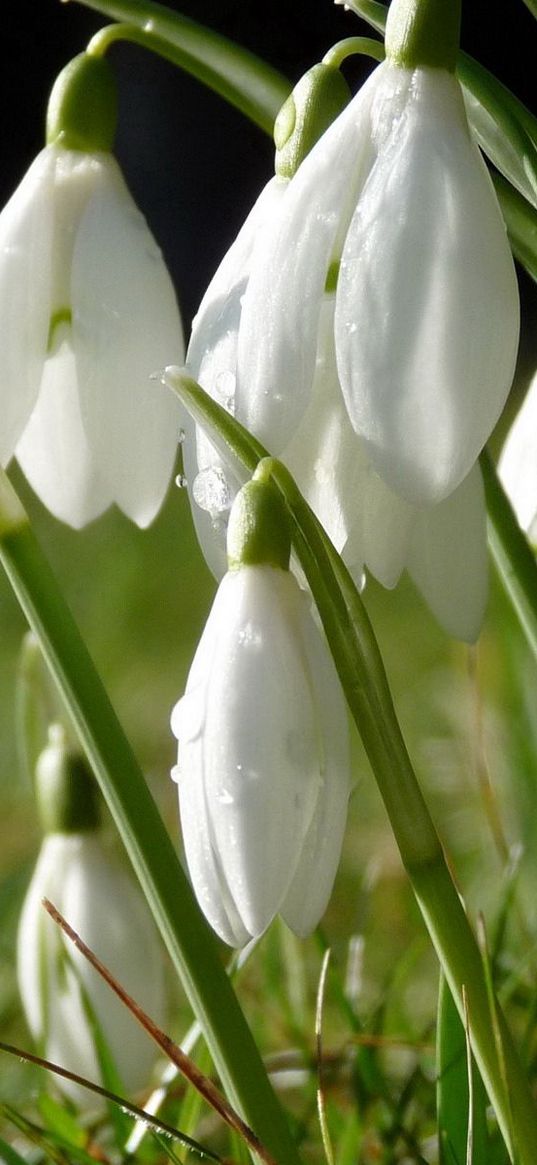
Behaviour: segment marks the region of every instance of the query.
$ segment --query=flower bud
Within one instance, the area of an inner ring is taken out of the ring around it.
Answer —
[[[289,571],[271,563],[270,558],[253,563],[237,563],[222,580],[190,670],[185,692],[172,714],[172,728],[179,741],[178,764],[173,774],[178,783],[183,837],[189,871],[200,906],[220,937],[234,947],[264,932],[277,912],[301,936],[313,929],[326,908],[338,864],[344,830],[350,783],[349,741],[346,708],[332,658],[309,610],[308,600]],[[233,507],[244,507],[240,493]]]

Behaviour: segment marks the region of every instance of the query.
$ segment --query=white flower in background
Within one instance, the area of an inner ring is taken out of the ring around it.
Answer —
[[[179,742],[177,778],[184,845],[189,871],[200,906],[220,938],[234,947],[262,934],[278,912],[300,936],[310,932],[322,916],[329,898],[340,855],[350,788],[348,723],[344,699],[329,651],[313,620],[307,599],[284,564],[290,547],[275,555],[257,542],[254,555],[229,553],[233,566],[221,582],[190,671],[184,696],[173,711],[172,728]],[[259,482],[255,480],[238,494],[231,514],[228,547],[235,543],[243,511]],[[272,530],[282,531],[279,511]]]
[[[17,963],[19,989],[28,1025],[36,1043],[46,1058],[98,1084],[103,1082],[88,1009],[94,1017],[127,1095],[147,1087],[155,1057],[155,1047],[130,1013],[45,911],[41,901],[47,897],[124,987],[158,1024],[163,1022],[165,994],[161,945],[146,904],[130,876],[108,855],[99,832],[93,799],[88,799],[87,778],[80,761],[66,754],[62,740],[52,729],[51,742],[38,761],[37,782],[42,814],[49,825],[24,903],[18,930]],[[102,1103],[91,1092],[65,1079],[54,1077],[57,1087],[84,1109],[93,1110]]]
[[[237,376],[250,395],[249,414],[252,431],[279,453],[309,404],[316,358],[319,321],[326,282],[339,265],[335,312],[335,344],[341,386],[352,425],[364,442],[368,461],[391,489],[413,505],[435,504],[448,496],[468,474],[502,410],[512,380],[518,343],[519,311],[515,271],[501,215],[488,173],[469,131],[458,81],[445,68],[406,68],[387,59],[374,73],[303,161],[266,233],[245,291],[238,343]]]
[[[95,832],[79,833],[51,833],[45,838],[23,909],[18,936],[18,982],[28,1024],[36,1043],[43,1048],[46,1058],[97,1083],[103,1081],[83,997],[86,993],[126,1092],[131,1095],[147,1086],[155,1059],[155,1048],[127,1009],[60,931],[41,905],[44,896],[50,900],[129,993],[157,1023],[163,1022],[164,998],[162,951],[144,900],[124,870],[109,858],[100,838]],[[81,1106],[95,1108],[95,1096],[77,1085],[58,1077],[55,1084]]]
[[[129,193],[114,157],[105,149],[68,148],[56,123],[62,124],[56,108],[54,141],[40,153],[0,216],[0,371],[2,412],[0,462],[4,467],[15,454],[37,494],[54,515],[78,528],[115,502],[142,527],[153,520],[164,498],[173,468],[180,428],[180,413],[176,402],[160,384],[150,384],[150,375],[174,353],[180,361],[184,351],[181,324],[173,286],[157,245]],[[67,67],[89,68],[85,54]],[[90,59],[90,72],[105,65]]]
[[[515,511],[519,524],[527,533],[531,542],[537,543],[537,374],[534,374],[525,398],[505,441],[498,465],[499,476]]]

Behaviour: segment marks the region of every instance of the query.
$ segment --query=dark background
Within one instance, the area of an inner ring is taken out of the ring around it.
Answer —
[[[110,51],[120,77],[121,106],[117,153],[132,191],[159,240],[175,280],[187,328],[214,269],[272,168],[272,144],[260,131],[218,97],[174,67],[137,47],[119,44]],[[2,62],[0,90],[3,129],[2,162],[0,169],[0,205],[6,201],[42,143],[46,99],[56,75],[69,58],[79,52],[106,19],[74,2],[62,3],[58,0],[19,0],[6,4],[2,4]],[[262,4],[249,0],[174,0],[168,5],[240,42],[295,80],[337,40],[349,35],[374,35],[362,21],[327,0],[267,0]],[[482,0],[464,2],[462,46],[490,68],[530,106],[535,105],[535,68],[530,51],[535,44],[535,22],[521,0],[496,5]],[[350,80],[356,81],[371,68],[365,61],[351,66]],[[525,296],[532,299],[532,289],[524,287]]]

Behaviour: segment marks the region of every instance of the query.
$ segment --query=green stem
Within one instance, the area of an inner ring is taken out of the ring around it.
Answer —
[[[92,53],[102,53],[116,39],[126,39],[142,45],[190,73],[237,108],[268,134],[272,134],[275,117],[291,90],[291,83],[277,71],[248,51],[220,34],[151,0],[76,0],[81,4],[121,23],[121,32],[105,29],[90,41]]]
[[[464,1023],[463,987],[467,998],[472,1048],[510,1153],[522,1165],[534,1165],[537,1155],[537,1113],[525,1075],[503,1017],[499,1019],[511,1095],[507,1096],[495,1040],[484,969],[478,945],[449,872],[443,850],[417,780],[399,728],[381,655],[365,609],[348,571],[300,493],[287,469],[279,462],[272,462],[272,477],[287,502],[293,522],[293,542],[316,603],[352,715],[362,737],[408,875],[441,964]],[[220,452],[252,473],[266,450],[243,427],[204,392],[199,385],[176,370],[167,370],[166,380],[196,421],[204,426]]]
[[[329,49],[323,58],[323,63],[331,67],[340,68],[341,64],[352,55],[366,55],[381,63],[385,58],[385,51],[383,42],[364,37],[351,37],[338,42]]]
[[[271,1087],[256,1046],[218,955],[216,942],[200,912],[156,806],[56,580],[5,473],[0,478],[0,558],[27,619],[36,635],[102,790],[178,974],[203,1031],[226,1092],[243,1117],[275,1158],[285,1164],[299,1161],[282,1109]]]
[[[530,648],[537,660],[537,562],[525,536],[519,526],[508,498],[500,482],[490,455],[485,450],[480,460],[484,480],[488,517],[489,545],[499,577],[516,613]]]

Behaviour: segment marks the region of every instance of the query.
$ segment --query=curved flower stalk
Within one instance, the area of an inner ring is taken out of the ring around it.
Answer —
[[[284,434],[295,430],[308,405],[315,365],[320,312],[326,284],[338,269],[334,330],[338,369],[350,423],[364,442],[369,462],[390,488],[413,505],[432,505],[447,497],[468,474],[502,410],[513,375],[518,340],[519,312],[515,271],[497,201],[486,168],[469,131],[459,84],[447,68],[402,62],[392,38],[387,37],[387,57],[304,160],[268,230],[245,293],[238,345],[238,378],[250,387],[250,430],[280,453],[284,447]],[[276,383],[281,399],[274,428],[271,389]],[[389,9],[395,20],[397,3]]]
[[[82,760],[67,753],[61,736],[54,728],[48,748],[41,755],[37,769],[38,790],[46,833],[22,911],[18,934],[18,975],[19,989],[30,1031],[46,1058],[97,1083],[104,1083],[101,1070],[98,1031],[110,1054],[122,1087],[131,1095],[148,1085],[155,1054],[152,1044],[123,1005],[78,951],[67,945],[60,930],[44,910],[42,900],[47,896],[134,998],[158,1023],[164,1020],[164,990],[162,954],[158,937],[144,900],[129,875],[108,856],[98,828],[98,816]],[[80,1086],[58,1076],[56,1085],[82,1108],[95,1107],[95,1098]]]
[[[230,569],[221,583],[190,670],[185,693],[173,711],[172,727],[180,745],[176,771],[184,844],[189,871],[200,905],[219,937],[234,947],[262,934],[278,912],[300,936],[311,932],[327,906],[340,854],[350,788],[349,740],[346,708],[332,659],[310,612],[308,602],[288,568],[289,548],[285,510],[269,485],[255,477],[238,495],[232,510],[228,538]]]
[[[510,430],[502,450],[498,465],[499,476],[511,502],[520,525],[526,532],[532,543],[537,543],[537,372],[532,379],[524,401]]]
[[[172,351],[183,357],[182,329],[174,290],[157,245],[129,193],[118,166],[109,152],[108,124],[79,128],[101,87],[107,63],[83,55],[71,63],[57,81],[49,107],[48,141],[0,216],[0,304],[2,423],[0,462],[4,467],[15,454],[37,495],[56,516],[78,529],[115,502],[142,527],[155,517],[168,486],[176,454],[180,425],[178,407],[160,386],[151,386],[148,379]],[[77,87],[77,108],[73,114],[72,89]]]

